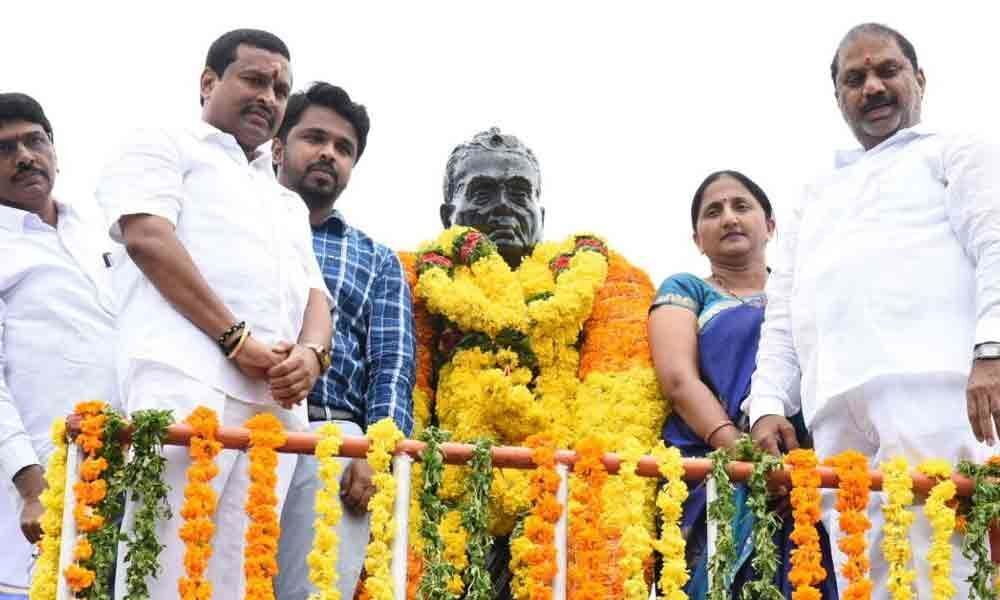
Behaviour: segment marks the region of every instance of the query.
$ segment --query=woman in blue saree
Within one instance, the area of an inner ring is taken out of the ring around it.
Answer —
[[[650,311],[649,330],[654,364],[664,394],[671,399],[673,411],[663,426],[663,440],[678,448],[684,457],[703,457],[714,449],[730,447],[750,428],[741,405],[749,393],[766,301],[764,289],[768,274],[764,251],[775,230],[772,206],[760,186],[737,171],[722,171],[710,174],[697,189],[692,203],[691,216],[695,243],[710,262],[711,276],[703,278],[687,273],[672,275],[661,284]],[[705,598],[708,585],[706,558],[706,496],[704,483],[692,485],[685,505],[682,526],[687,542],[687,558],[691,577],[684,591],[694,600]],[[756,577],[751,566],[753,516],[746,506],[747,488],[739,484],[735,491],[737,513],[734,522],[737,558],[728,575],[736,599],[744,583]],[[791,598],[792,588],[787,579],[790,562],[792,519],[785,517],[775,540],[781,561],[775,582],[786,598]],[[828,538],[821,528],[821,544],[828,576],[821,588],[824,600],[837,598]],[[800,417],[797,424],[800,443],[809,444]]]

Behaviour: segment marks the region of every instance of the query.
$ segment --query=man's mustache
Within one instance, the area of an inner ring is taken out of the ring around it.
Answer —
[[[865,102],[861,108],[861,113],[867,113],[880,107],[895,105],[896,103],[896,98],[887,94],[880,94],[870,98],[870,99]]]
[[[274,116],[272,110],[260,105],[251,105],[243,109],[241,113],[245,115],[250,114],[256,114],[266,119],[270,127],[274,127]]]
[[[339,185],[339,175],[334,164],[323,162],[317,162],[307,167],[306,174],[315,171],[319,171],[328,174],[333,178],[336,185]]]
[[[15,183],[33,174],[39,174],[49,181],[51,180],[49,174],[44,170],[40,168],[32,166],[18,166],[17,170],[10,180]]]

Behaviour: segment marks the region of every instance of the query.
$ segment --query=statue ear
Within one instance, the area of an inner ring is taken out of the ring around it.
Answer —
[[[440,215],[442,224],[444,228],[448,228],[452,226],[453,222],[452,221],[454,215],[455,207],[453,203],[446,202],[441,204],[440,209]]]

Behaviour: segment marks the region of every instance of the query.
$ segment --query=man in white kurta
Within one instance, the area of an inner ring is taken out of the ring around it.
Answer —
[[[57,168],[51,127],[39,104],[26,95],[9,93],[0,95],[0,316],[0,541],[0,598],[25,596],[32,562],[32,542],[39,540],[40,493],[44,488],[44,468],[53,447],[49,434],[53,420],[65,418],[78,401],[94,398],[117,405],[114,371],[114,305],[109,272],[111,243],[95,210],[83,202],[70,206],[51,197]]]
[[[784,226],[785,265],[773,273],[767,286],[768,306],[748,407],[754,439],[771,451],[794,448],[795,439],[785,418],[801,409],[822,459],[852,448],[869,456],[872,466],[896,456],[905,457],[914,469],[921,460],[940,457],[953,464],[963,459],[982,460],[988,451],[970,425],[966,391],[999,371],[1000,361],[972,358],[1000,340],[1000,154],[996,146],[968,137],[943,133],[918,123],[925,80],[910,42],[885,26],[865,25],[853,29],[841,43],[832,68],[839,106],[863,149],[838,154],[834,171],[809,187],[791,222]],[[868,512],[874,526],[868,536],[875,598],[886,598],[887,565],[881,554],[882,527],[881,494],[873,494]],[[926,557],[931,530],[921,513],[911,531],[918,598],[931,598]],[[957,597],[966,598],[971,565],[956,550],[952,579],[958,588]],[[824,521],[834,544],[840,535],[832,490],[824,492]],[[839,574],[845,555],[834,547],[840,593],[848,584]]]
[[[239,29],[221,36],[209,51],[201,81],[202,120],[185,127],[140,132],[130,139],[108,166],[98,186],[98,198],[112,223],[111,236],[124,244],[131,259],[115,273],[115,288],[121,296],[119,374],[128,413],[141,409],[171,409],[179,422],[200,405],[216,410],[223,425],[240,426],[253,415],[266,411],[277,416],[289,430],[306,428],[304,400],[321,371],[322,356],[331,337],[326,287],[313,252],[307,211],[298,196],[276,183],[267,144],[282,120],[291,80],[286,46],[271,33]],[[226,449],[215,459],[220,471],[212,483],[218,495],[212,555],[206,572],[216,599],[236,599],[244,596],[243,548],[247,522],[248,459],[245,453]],[[157,527],[162,570],[156,582],[149,581],[152,600],[177,598],[179,577],[184,574],[184,546],[179,537],[186,468],[191,465],[186,448],[167,447],[164,452],[172,518]],[[278,454],[278,513],[295,464],[295,455]],[[120,549],[115,597],[124,597],[127,566],[124,549]],[[135,506],[128,504],[122,530],[131,530]]]

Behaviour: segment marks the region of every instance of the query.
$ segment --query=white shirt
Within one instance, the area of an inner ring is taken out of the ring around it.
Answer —
[[[114,306],[105,254],[113,248],[100,221],[84,220],[80,211],[59,203],[56,228],[46,225],[36,214],[0,205],[0,316],[0,481],[9,482],[20,469],[33,464],[44,464],[51,449],[50,430],[53,420],[69,414],[78,401],[97,398],[118,406],[114,368]]]
[[[265,147],[250,163],[234,137],[202,121],[185,129],[139,131],[110,163],[99,181],[97,197],[111,224],[111,238],[122,243],[118,221],[121,216],[144,213],[164,217],[176,227],[176,235],[213,291],[237,318],[246,322],[256,340],[269,344],[281,341],[296,342],[301,332],[310,288],[327,292],[312,247],[307,208],[298,195],[279,185],[272,171],[270,153]],[[215,341],[170,305],[130,259],[114,270],[115,288],[121,303],[119,374],[129,411],[136,410],[135,399],[127,397],[128,375],[136,360],[164,363],[240,401],[275,405],[266,382],[245,377],[223,354]],[[176,409],[176,418],[183,418],[200,402],[194,398],[188,406],[158,407]],[[221,414],[223,406],[210,406]]]
[[[974,344],[986,341],[1000,341],[1000,148],[969,137],[939,134],[920,126],[900,131],[871,150],[838,154],[835,171],[809,187],[790,224],[781,224],[785,253],[785,268],[773,272],[767,285],[768,305],[750,395],[744,406],[753,422],[765,414],[792,415],[801,408],[807,425],[829,399],[884,375],[939,373],[969,374]]]

